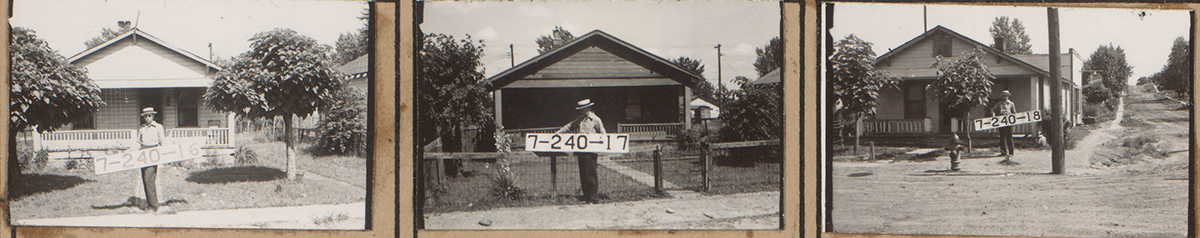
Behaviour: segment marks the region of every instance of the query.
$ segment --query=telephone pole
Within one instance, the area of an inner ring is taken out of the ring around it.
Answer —
[[[1060,46],[1059,22],[1058,9],[1053,7],[1047,8],[1048,18],[1049,40],[1050,81],[1050,116],[1043,119],[1050,119],[1050,128],[1044,130],[1049,132],[1047,140],[1049,141],[1052,151],[1052,174],[1064,174],[1064,157],[1065,157],[1063,145],[1063,116],[1061,70],[1056,66],[1061,65],[1059,44]]]
[[[510,58],[510,68],[513,67],[515,67],[515,57],[513,48],[513,44],[510,44],[510,50],[509,54]]]
[[[721,56],[722,58],[721,49],[721,44],[719,44],[714,47],[717,49],[718,57],[718,82],[720,86],[724,86],[723,83],[721,76]]]

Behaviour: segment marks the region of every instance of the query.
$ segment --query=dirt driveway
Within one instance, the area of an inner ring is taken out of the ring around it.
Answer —
[[[1050,150],[1019,150],[1013,159],[1022,164],[1017,166],[1001,166],[996,164],[1002,157],[975,158],[964,160],[964,171],[959,173],[927,172],[948,169],[949,163],[944,155],[936,161],[887,163],[861,162],[833,162],[833,231],[841,233],[938,234],[979,235],[1061,236],[1107,237],[1120,236],[1143,237],[1182,237],[1187,234],[1188,166],[1187,140],[1188,110],[1177,110],[1179,104],[1132,86],[1131,93],[1125,100],[1125,123],[1104,125],[1082,140],[1076,150],[1067,152],[1067,175],[1050,175]],[[1142,136],[1142,142],[1131,145],[1125,141]]]

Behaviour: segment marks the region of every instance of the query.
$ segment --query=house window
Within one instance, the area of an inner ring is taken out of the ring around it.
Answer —
[[[84,116],[80,116],[77,120],[72,123],[72,129],[95,129],[95,117],[94,113],[90,113]]]
[[[904,103],[905,119],[919,119],[927,117],[926,111],[925,92],[926,83],[907,82],[903,84],[904,96]]]
[[[950,35],[941,34],[939,35],[933,36],[932,42],[933,44],[933,56],[952,57],[952,41]]]
[[[198,102],[201,100],[198,92],[194,90],[183,90],[179,97],[178,104],[178,110],[177,117],[178,127],[199,127]]]

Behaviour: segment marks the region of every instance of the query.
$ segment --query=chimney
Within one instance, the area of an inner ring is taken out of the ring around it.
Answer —
[[[127,29],[131,29],[131,22],[129,21],[118,21],[118,23],[117,23],[120,29],[123,31]]]
[[[1002,37],[994,37],[994,48],[998,51],[1003,52],[1005,51],[1004,47],[1004,38]]]

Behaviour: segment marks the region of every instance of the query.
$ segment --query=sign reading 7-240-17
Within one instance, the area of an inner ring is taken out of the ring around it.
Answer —
[[[1021,112],[1013,114],[974,119],[973,123],[976,131],[1005,127],[1036,122],[1041,121],[1043,116],[1040,110]]]
[[[614,153],[627,153],[630,138],[628,134],[526,134],[525,143],[526,151],[549,152],[591,152]]]

